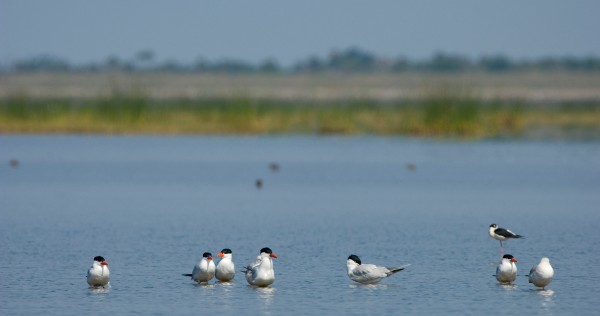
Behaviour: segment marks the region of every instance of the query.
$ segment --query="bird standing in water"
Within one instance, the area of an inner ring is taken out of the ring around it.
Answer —
[[[500,228],[495,224],[491,224],[489,227],[489,236],[492,238],[500,241],[501,250],[500,251],[500,256],[503,257],[504,253],[503,245],[503,241],[505,241],[509,239],[513,239],[524,238],[524,236],[516,234],[509,230],[504,228]]]
[[[185,276],[190,276],[194,280],[199,283],[209,282],[215,275],[216,268],[213,259],[212,254],[208,252],[205,252],[202,259],[194,266],[192,274],[182,274]]]
[[[537,287],[541,287],[543,291],[547,285],[551,282],[554,275],[554,271],[552,266],[551,266],[549,258],[543,257],[539,263],[531,269],[529,275],[528,274],[529,279],[529,283],[533,283]]]
[[[109,270],[107,261],[101,256],[96,256],[91,267],[87,273],[87,282],[91,287],[104,286],[109,283],[110,272]]]
[[[254,286],[265,287],[273,283],[275,278],[275,276],[272,259],[278,258],[276,254],[272,252],[271,248],[265,247],[260,250],[260,254],[255,262],[247,266],[244,271],[246,279],[249,284]]]
[[[221,250],[218,255],[221,259],[216,267],[216,271],[215,276],[219,281],[226,282],[230,281],[234,278],[235,274],[235,266],[232,260],[232,251],[227,248]]]
[[[507,254],[503,256],[503,257],[496,270],[496,279],[501,283],[509,283],[509,284],[515,280],[517,275],[517,269],[516,265],[517,259],[510,255],[511,254]]]

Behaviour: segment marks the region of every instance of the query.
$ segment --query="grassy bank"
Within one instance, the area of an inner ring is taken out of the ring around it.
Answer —
[[[0,100],[0,133],[83,133],[150,134],[332,134],[350,135],[365,134],[473,138],[496,137],[515,137],[533,135],[537,137],[575,137],[600,138],[600,104],[557,105],[547,106],[519,103],[480,101],[465,94],[460,95],[438,92],[421,101],[399,102],[388,103],[370,100],[363,100],[327,102],[321,101],[290,101],[235,98],[225,99],[190,99],[156,100],[138,96],[116,96],[86,100],[28,98],[24,96],[15,96]]]

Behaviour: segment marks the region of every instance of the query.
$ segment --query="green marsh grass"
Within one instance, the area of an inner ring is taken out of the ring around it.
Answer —
[[[359,134],[449,137],[455,138],[518,137],[533,130],[571,131],[576,130],[597,138],[600,133],[600,104],[546,106],[512,102],[483,101],[469,93],[443,90],[431,94],[420,101],[402,102],[382,102],[371,100],[335,101],[289,101],[243,98],[185,99],[156,100],[145,97],[142,93],[125,95],[114,93],[110,96],[93,99],[46,99],[30,98],[22,94],[0,100],[0,133],[73,133],[146,134],[280,134],[355,135]]]

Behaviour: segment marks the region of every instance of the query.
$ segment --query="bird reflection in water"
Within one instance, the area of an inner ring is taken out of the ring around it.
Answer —
[[[555,292],[553,290],[531,289],[530,291],[535,294],[540,296],[541,299],[540,304],[542,309],[549,312],[553,309],[554,305],[554,303],[553,296]]]
[[[503,283],[497,283],[499,284],[497,285],[506,290],[511,290],[509,291],[515,290],[519,287],[515,284]]]
[[[350,285],[349,283],[349,288],[354,289],[359,288],[371,290],[375,290],[386,289],[388,288],[388,284],[380,284],[382,283],[376,284],[367,284],[355,283],[351,283]]]
[[[205,289],[210,290],[214,290],[215,286],[216,285],[212,283],[208,283],[205,282],[201,283],[197,283],[191,284],[196,287]]]
[[[109,293],[111,289],[111,288],[110,284],[109,284],[105,286],[101,286],[89,287],[88,289],[90,294],[102,294]]]
[[[254,290],[258,292],[260,297],[263,301],[266,307],[267,306],[271,306],[273,302],[276,289],[271,287],[254,287]]]

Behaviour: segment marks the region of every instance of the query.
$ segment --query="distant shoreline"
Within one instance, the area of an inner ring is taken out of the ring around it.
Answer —
[[[24,97],[31,99],[86,99],[109,98],[116,95],[134,97],[141,96],[154,100],[193,99],[220,99],[243,98],[288,101],[334,101],[367,100],[391,102],[422,100],[441,89],[450,90],[466,90],[476,98],[485,101],[513,101],[542,104],[549,104],[569,102],[600,102],[600,72],[514,72],[498,74],[482,73],[446,73],[357,74],[353,73],[298,74],[209,74],[187,73],[137,73],[115,72],[93,73],[24,73],[0,74],[0,99]]]

